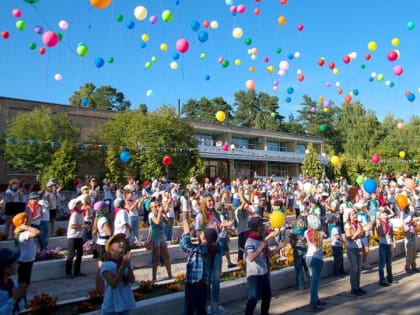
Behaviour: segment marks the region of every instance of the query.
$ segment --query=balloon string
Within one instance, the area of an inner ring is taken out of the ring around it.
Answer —
[[[114,11],[114,7],[115,3],[113,1],[112,4],[112,10],[111,14],[110,25],[109,40],[111,40],[112,33],[113,29],[113,23]]]
[[[89,20],[88,29],[90,30],[92,26],[91,24],[92,20],[92,5],[89,10]]]

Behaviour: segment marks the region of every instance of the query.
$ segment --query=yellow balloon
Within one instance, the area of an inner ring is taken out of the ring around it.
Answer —
[[[142,34],[141,38],[143,40],[141,41],[147,42],[149,40],[149,36],[146,34]]]
[[[148,13],[147,9],[145,7],[141,6],[137,6],[134,11],[134,16],[135,16],[137,20],[141,21],[145,19],[147,17]]]
[[[226,114],[222,111],[218,111],[216,114],[216,118],[219,122],[223,122],[225,120],[226,116]]]
[[[273,73],[274,69],[275,68],[271,65],[267,66],[266,70],[267,68],[267,72],[272,73]]]
[[[236,59],[235,61],[235,65],[238,66],[241,64],[241,60],[240,59]]]
[[[238,27],[234,29],[232,33],[233,37],[238,39],[242,37],[243,35],[243,30],[240,28]]]
[[[338,68],[334,68],[333,71],[333,72],[336,76],[339,72]]]
[[[177,62],[174,61],[170,63],[170,66],[172,70],[176,70],[178,67],[178,66]]]
[[[270,219],[270,223],[273,228],[280,228],[284,225],[285,221],[285,216],[283,212],[279,211],[275,211],[271,214]]]
[[[399,39],[397,38],[393,38],[391,42],[392,45],[396,47],[397,46],[399,45]]]
[[[162,51],[166,51],[168,47],[166,43],[162,43],[160,46],[160,48]]]
[[[400,151],[399,154],[400,158],[402,158],[402,159],[406,157],[406,153],[404,151]]]
[[[335,155],[331,157],[331,164],[334,164],[332,165],[337,166],[340,162],[340,158],[337,156]]]
[[[329,108],[325,108],[324,106],[323,110],[324,112],[328,112],[329,110]]]
[[[377,43],[374,41],[370,41],[368,44],[368,49],[371,51],[375,51],[377,48]]]
[[[255,67],[250,67],[249,70],[249,72],[253,73],[255,69],[253,68]]]
[[[353,90],[352,92],[351,90],[349,94],[352,98],[354,95]]]

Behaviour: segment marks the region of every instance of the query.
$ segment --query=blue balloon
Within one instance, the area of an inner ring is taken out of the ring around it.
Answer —
[[[146,46],[147,46],[145,42],[141,42],[140,45],[141,48],[146,48]]]
[[[126,27],[129,29],[133,29],[135,27],[135,23],[131,20],[127,20],[126,23]]]
[[[86,106],[90,103],[89,102],[88,98],[83,98],[81,101],[82,105]]]
[[[377,185],[377,183],[372,179],[368,179],[364,182],[363,186],[364,190],[368,193],[370,194],[376,191]]]
[[[225,190],[230,191],[231,190],[231,186],[227,185],[225,188]]]
[[[292,99],[290,97],[286,97],[286,102],[289,103],[290,103]]]
[[[209,37],[208,33],[204,31],[201,31],[198,33],[198,37],[199,41],[203,43],[207,41]]]
[[[197,32],[200,28],[200,23],[197,21],[192,21],[190,26],[193,31]]]
[[[241,202],[240,203],[240,199],[234,199],[232,204],[235,208],[239,206]]]
[[[174,3],[175,5],[179,5],[180,1],[181,0],[174,0]]]
[[[236,16],[237,15],[237,11],[231,13],[233,14],[231,15]]]
[[[288,54],[288,59],[292,60],[293,58],[293,54],[289,53],[291,54]]]
[[[373,77],[369,77],[369,81],[372,82],[374,81],[374,78]]]
[[[97,66],[95,67],[101,68],[104,64],[104,59],[100,57],[96,57],[98,58],[95,58],[94,63]]]
[[[129,161],[130,157],[130,153],[126,151],[122,151],[124,152],[121,152],[120,157],[121,161],[125,163]]]
[[[393,82],[390,82],[389,86],[392,87],[395,85]]]
[[[357,96],[359,93],[360,92],[356,89],[354,89],[353,92],[353,94]]]
[[[210,76],[209,75],[205,75],[204,77],[206,81],[210,80]]]
[[[180,56],[179,53],[175,52],[172,56],[173,61],[174,60],[178,60]]]
[[[290,86],[287,90],[288,95],[289,94],[292,94],[294,91],[295,90],[291,87]]]
[[[407,99],[411,102],[413,102],[415,99],[415,95],[412,93],[411,93],[407,95]]]

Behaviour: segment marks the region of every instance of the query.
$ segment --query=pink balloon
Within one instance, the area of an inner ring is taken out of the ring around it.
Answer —
[[[56,74],[54,77],[56,81],[61,81],[62,79],[62,75],[60,74]]]
[[[12,15],[17,18],[21,17],[22,15],[22,14],[21,10],[17,9],[15,9],[12,11]]]
[[[52,31],[47,31],[42,35],[42,39],[44,44],[49,47],[54,47],[59,41],[59,39],[56,33]]]
[[[226,144],[222,146],[222,150],[224,151],[228,151],[229,149],[228,144],[227,146]]]
[[[379,163],[380,159],[379,155],[376,155],[376,154],[372,156],[371,161],[376,164]]]
[[[241,4],[237,7],[238,13],[240,13],[241,14],[245,12],[246,9],[244,5],[242,4]]]
[[[297,31],[302,31],[304,28],[303,24],[298,24],[297,29],[299,30]]]
[[[183,39],[179,39],[176,43],[176,49],[181,53],[186,53],[188,51],[189,47],[189,42],[187,40]]]
[[[398,129],[401,130],[404,128],[404,124],[402,123],[398,123],[397,126]]]
[[[63,30],[67,30],[69,25],[67,21],[63,20],[59,21],[59,28]]]
[[[284,76],[286,72],[285,70],[281,69],[280,69],[278,73],[278,76]]]
[[[231,13],[236,13],[237,11],[237,7],[234,5],[233,4],[230,8]]]
[[[224,58],[223,57],[219,57],[218,59],[218,63],[222,63],[224,60]]]
[[[402,74],[403,72],[403,67],[399,65],[396,65],[393,69],[394,74],[398,76]]]
[[[392,62],[397,60],[398,58],[398,56],[397,51],[396,53],[393,49],[392,51],[389,51],[387,55],[388,60]]]
[[[330,82],[327,82],[326,85],[328,87],[332,86],[331,85]]]

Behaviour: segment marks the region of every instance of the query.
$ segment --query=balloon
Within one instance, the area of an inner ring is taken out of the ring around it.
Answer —
[[[146,42],[150,39],[149,38],[148,34],[142,34],[141,39],[145,42]]]
[[[224,58],[220,57],[218,59],[218,63],[222,63],[224,60]]]
[[[104,64],[104,59],[100,57],[96,57],[98,58],[95,58],[94,63],[96,67],[101,68]]]
[[[46,53],[46,49],[44,47],[40,47],[42,48],[39,48],[39,52],[42,56],[43,55]]]
[[[151,62],[155,62],[153,63],[157,62],[157,58],[154,56],[152,56],[151,60],[153,61]]]
[[[216,114],[216,118],[219,122],[223,122],[225,120],[226,116],[226,114],[222,111],[218,111]]]
[[[236,59],[235,61],[235,65],[238,66],[241,64],[241,60],[240,59]]]
[[[172,70],[176,70],[178,67],[178,66],[177,62],[174,61],[170,63],[170,67]]]
[[[280,71],[279,69],[278,75],[280,76],[284,76],[286,72],[285,70],[281,69]]]
[[[313,185],[311,183],[307,182],[306,184],[305,182],[303,189],[304,187],[304,192],[309,193],[309,194],[312,193],[313,189]],[[309,153],[304,152],[307,154]]]
[[[119,14],[116,16],[116,20],[119,22],[123,21],[123,15]]]
[[[288,1],[289,0],[280,0],[280,2],[282,5],[286,5]]]
[[[278,86],[279,85],[279,81],[275,80],[273,83],[274,86]]]
[[[209,27],[210,23],[208,21],[204,21],[203,24],[204,27],[207,28]]]
[[[289,53],[291,54],[288,54],[288,59],[292,60],[293,58],[293,54]]]
[[[200,56],[201,59],[205,59],[207,57],[205,53],[201,53]]]
[[[329,108],[323,108],[323,110],[326,114],[329,110]]]
[[[252,39],[250,38],[246,38],[245,41],[246,46],[247,45],[251,45],[252,43]]]
[[[337,81],[335,84],[336,87],[340,87],[341,83]]]
[[[278,19],[278,23],[281,25],[284,25],[286,22],[286,18],[284,16],[280,16]]]
[[[162,51],[166,51],[168,47],[166,43],[162,43],[160,46],[160,48]]]
[[[415,26],[414,22],[410,22],[412,21],[408,22],[406,26],[408,30],[413,30]]]
[[[54,77],[56,81],[61,81],[62,79],[62,75],[57,73],[57,75],[56,73]]]
[[[376,154],[372,156],[371,161],[376,164],[379,163],[380,159],[379,155],[376,155]]]
[[[362,175],[358,175],[356,179],[357,184],[362,185],[364,182],[364,177]]]
[[[402,74],[403,72],[403,67],[399,65],[396,65],[393,69],[394,74],[398,76]]]
[[[331,164],[335,166],[337,166],[340,162],[340,157],[339,157],[335,155],[331,157]]]
[[[326,63],[325,62],[323,59],[319,59],[318,61],[318,65],[321,66],[322,66]]]
[[[20,30],[24,30],[26,27],[26,23],[24,21],[20,20],[16,22],[16,28]]]
[[[189,47],[189,42],[187,40],[183,39],[179,39],[176,43],[176,48],[178,51],[182,53],[186,53],[188,51]]]
[[[149,20],[150,23],[152,24],[156,24],[158,21],[158,17],[154,15],[152,15]]]
[[[299,30],[297,31],[302,31],[304,28],[303,24],[298,24],[297,29]]]
[[[326,82],[326,86],[329,87],[331,86],[331,83],[330,82]]]
[[[19,18],[22,16],[22,11],[18,9],[13,9],[12,14],[14,17]]]
[[[354,89],[353,92],[353,94],[357,96],[359,93],[360,92],[356,89]]]
[[[41,26],[36,26],[34,29],[34,30],[37,34],[42,35],[43,33],[43,27]]]
[[[398,129],[401,130],[404,128],[404,124],[402,123],[398,123],[397,126]]]
[[[280,54],[282,50],[279,48],[277,48],[276,51],[277,54]]]
[[[81,101],[82,105],[86,106],[90,103],[89,102],[88,98],[83,98]]]
[[[415,182],[410,178],[406,178],[404,182],[405,186],[409,189],[411,190],[415,189]]]
[[[124,151],[120,153],[120,160],[125,163],[129,161],[130,157],[130,153],[126,151]]]
[[[285,216],[283,212],[281,211],[274,211],[270,216],[270,223],[273,228],[277,228],[278,229],[282,227],[285,223]]]
[[[411,93],[407,95],[407,99],[411,102],[413,102],[415,99],[415,94]]]
[[[277,114],[276,112],[272,112],[271,115],[272,118],[274,118],[278,115]]]
[[[143,6],[137,6],[134,10],[134,15],[137,20],[141,21],[147,18],[148,13],[147,9]]]
[[[370,60],[371,58],[371,54],[367,53],[365,56],[366,61],[367,60]]]
[[[290,103],[292,101],[291,97],[286,97],[285,101],[288,103]]]
[[[325,132],[326,130],[326,125],[322,124],[323,125],[320,125],[319,129],[321,132]]]
[[[338,89],[338,92],[337,90],[338,94],[342,94],[343,92],[343,90],[342,89]]]
[[[174,0],[174,3],[175,5],[179,5],[180,1],[181,0]]]
[[[398,47],[397,46],[399,45],[399,39],[397,38],[393,38],[391,42],[392,46]]]
[[[316,108],[315,107],[311,107],[311,111],[312,113],[316,112]]]
[[[198,37],[199,41],[203,43],[207,41],[209,37],[208,33],[205,31],[201,31],[198,33]]]
[[[65,30],[67,30],[69,25],[68,26],[68,22],[64,20],[59,21],[59,25],[58,23],[60,29]]]
[[[217,29],[218,27],[219,26],[217,21],[211,21],[210,26],[212,29]]]
[[[32,51],[33,50],[36,48],[36,44],[32,42],[29,43],[29,47]]]
[[[233,4],[233,0],[225,0],[226,5],[230,6],[231,5]]]
[[[350,61],[350,57],[348,56],[344,56],[343,58],[343,62],[346,64],[348,64]]]
[[[294,90],[292,87],[288,87],[290,88],[287,88],[287,93],[289,94],[293,94]]]
[[[224,144],[222,147],[223,152],[224,151],[228,151],[229,149],[228,145]]]
[[[366,192],[370,194],[376,191],[377,186],[376,182],[372,179],[368,179],[364,182],[363,187]]]
[[[135,23],[131,20],[127,20],[126,23],[126,27],[129,29],[133,29],[135,27]]]
[[[59,41],[61,41],[62,40],[63,36],[61,33],[57,32],[56,33]]]
[[[92,6],[97,7],[95,8],[101,9],[105,8],[110,5],[111,0],[90,0]]]
[[[166,166],[168,167],[172,162],[172,158],[169,156],[164,156],[162,160],[162,163]]]
[[[407,197],[404,195],[399,195],[395,198],[395,202],[397,206],[401,209],[403,209],[407,207],[408,203]]]
[[[255,69],[253,68],[255,67],[250,67],[249,70],[249,72],[253,73]]]
[[[269,60],[269,58],[268,57],[264,57],[264,62],[268,62]]]
[[[400,151],[399,154],[400,158],[404,159],[406,157],[406,153],[404,151]]]
[[[242,37],[243,35],[243,30],[240,28],[238,27],[234,29],[232,33],[233,37],[238,39]]]
[[[334,69],[335,67],[335,63],[334,62],[330,62],[328,65],[328,66],[330,69]]]
[[[107,60],[108,63],[112,64],[114,62],[114,58],[112,57],[108,57]]]
[[[2,31],[1,35],[4,39],[8,39],[10,36],[9,32],[5,31]]]
[[[243,13],[244,13],[246,9],[244,5],[240,4],[241,5],[238,5],[237,9],[238,13],[242,14]]]
[[[253,80],[250,80],[246,81],[246,88],[249,90],[253,90],[255,87],[255,82]]]
[[[163,10],[162,17],[163,21],[168,22],[170,22],[171,21],[173,17],[173,13],[169,10],[165,10],[164,12]]]
[[[26,2],[32,4],[38,3],[40,0],[23,0]]]
[[[261,14],[260,13],[260,9],[259,8],[255,8],[254,10],[254,14],[257,15]]]
[[[146,62],[145,64],[145,68],[150,69],[152,67],[152,63],[150,62]]]
[[[339,73],[339,69],[335,68],[333,70],[333,74],[337,75]]]
[[[147,90],[146,93],[147,98],[148,97],[152,97],[153,95],[153,91],[151,90]]]
[[[327,108],[328,108],[332,105],[331,104],[330,100],[326,100],[324,103],[324,107]]]
[[[397,59],[401,58],[400,57],[400,51],[398,50],[394,50],[394,51],[397,55]]]
[[[266,72],[273,73],[274,69],[275,68],[271,65],[270,65],[268,66],[267,66],[266,70],[268,71]]]
[[[140,45],[140,47],[144,49],[145,47],[146,49],[146,45],[147,46],[145,42],[141,42]]]
[[[371,77],[374,78],[377,76],[376,72],[372,72]]]
[[[251,49],[252,55],[257,55],[258,53],[258,49],[257,48],[253,48]]]
[[[302,82],[304,80],[304,76],[301,74],[299,74],[298,77],[298,81]]]
[[[365,69],[366,65],[365,64],[361,64],[361,68],[364,69]]]
[[[200,23],[197,21],[192,21],[190,25],[190,26],[192,30],[197,32],[200,28]]]
[[[393,50],[391,51],[389,51],[387,55],[388,60],[392,62],[396,61],[398,58],[398,54]]]
[[[381,73],[377,75],[377,80],[381,82],[382,81],[384,80],[384,75]]]
[[[368,49],[371,51],[375,51],[377,48],[377,43],[373,41],[370,41],[368,44]]]
[[[210,76],[209,75],[205,75],[204,77],[206,81],[210,80]]]
[[[356,59],[357,57],[357,53],[356,52],[352,52],[350,55],[351,60],[352,59]]]
[[[230,8],[230,10],[232,14],[236,14],[237,10],[237,7],[234,5],[233,4]]]
[[[227,68],[229,65],[229,61],[226,59],[224,59],[221,64],[222,64],[223,69],[224,68]]]
[[[82,57],[86,56],[88,54],[88,50],[89,51],[87,46],[83,43],[79,43],[77,49],[77,54]]]
[[[281,61],[279,65],[279,67],[281,70],[285,70],[285,71],[289,69],[289,65],[287,61]]]
[[[295,58],[299,58],[300,56],[300,52],[295,52],[294,56]]]
[[[42,36],[42,40],[45,45],[49,47],[53,47],[57,44],[59,40],[57,35],[55,32],[51,31],[46,31]]]

